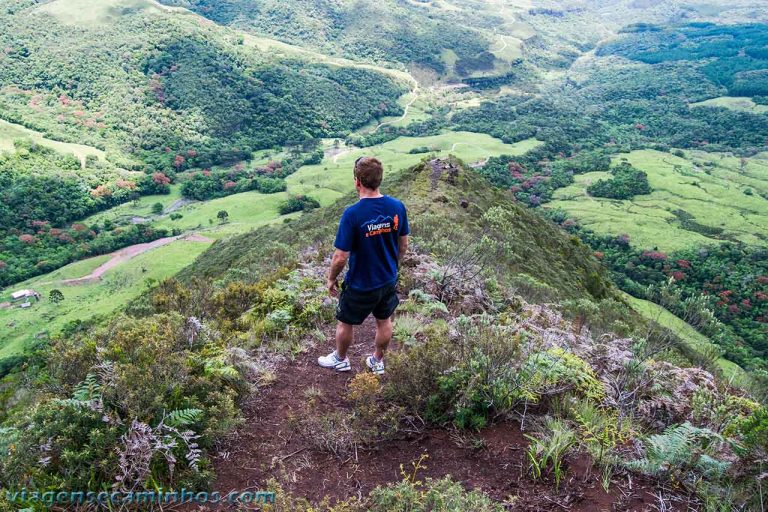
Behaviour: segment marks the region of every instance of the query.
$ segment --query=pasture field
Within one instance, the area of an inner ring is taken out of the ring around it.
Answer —
[[[0,119],[0,151],[5,150],[9,151],[14,149],[14,141],[18,139],[29,139],[37,144],[48,147],[58,152],[66,154],[74,154],[83,164],[87,157],[92,155],[105,160],[105,153],[99,149],[89,146],[57,141],[46,138],[42,133],[29,129],[23,126],[5,121]]]
[[[176,9],[164,6],[152,0],[100,0],[96,2],[89,0],[56,0],[38,7],[40,11],[53,15],[62,23],[84,27],[97,26],[116,23],[126,13],[140,11],[159,13]]]
[[[691,107],[719,107],[726,108],[731,110],[756,114],[763,114],[768,113],[768,105],[760,105],[755,103],[752,98],[744,97],[734,97],[724,96],[696,103],[690,104]]]
[[[576,176],[576,183],[556,191],[553,200],[545,207],[564,209],[584,226],[598,233],[617,235],[628,234],[633,245],[640,249],[655,248],[669,252],[697,245],[731,240],[760,245],[768,245],[768,200],[763,196],[768,196],[768,161],[762,154],[744,161],[730,155],[686,151],[684,158],[667,153],[650,150],[644,150],[618,155],[614,159],[614,164],[624,160],[647,173],[653,193],[628,200],[618,200],[590,197],[585,189],[600,178],[608,177],[607,173],[594,172]]]
[[[71,321],[80,320],[84,321],[95,317],[109,314],[123,307],[146,288],[149,279],[160,280],[175,274],[189,264],[209,246],[210,242],[178,240],[165,246],[150,250],[106,272],[100,281],[69,286],[60,281],[87,275],[100,265],[108,260],[110,256],[101,256],[73,263],[49,274],[37,277],[4,290],[0,297],[0,301],[7,301],[12,291],[29,288],[33,289],[42,295],[41,301],[26,309],[16,307],[0,308],[0,359],[23,352],[24,348],[34,341],[36,335],[55,332]],[[51,289],[60,289],[66,299],[58,305],[54,304],[48,299]]]
[[[442,157],[452,154],[469,163],[504,154],[519,155],[541,144],[533,138],[514,144],[507,144],[488,135],[468,132],[448,132],[440,135],[427,137],[402,137],[386,143],[366,148],[343,148],[337,157],[331,158],[326,157],[320,164],[302,167],[295,173],[287,178],[289,192],[307,194],[317,198],[323,204],[327,204],[352,189],[351,173],[354,162],[360,156],[375,156],[384,163],[385,173],[407,168],[432,155]],[[429,147],[432,151],[428,153],[410,154],[409,150],[420,147]]]
[[[83,222],[87,225],[102,223],[107,219],[117,222],[149,222],[158,227],[199,232],[207,237],[216,239],[241,233],[279,219],[278,205],[291,194],[307,194],[315,198],[324,206],[330,204],[340,196],[352,190],[351,171],[355,160],[364,154],[381,158],[387,172],[398,171],[411,166],[430,155],[446,156],[452,153],[468,163],[502,154],[521,154],[537,146],[539,141],[532,139],[513,144],[506,144],[487,135],[467,132],[449,132],[438,136],[426,137],[402,137],[386,143],[366,148],[347,147],[341,144],[337,151],[327,152],[321,164],[304,166],[287,178],[287,193],[263,194],[256,192],[246,192],[204,202],[182,200],[179,184],[172,186],[170,195],[143,196],[137,202],[129,202],[90,216]],[[258,165],[279,156],[273,152],[264,152],[253,163]],[[152,214],[152,206],[159,201],[166,211],[160,216]],[[410,149],[429,146],[431,153],[409,154]],[[220,210],[228,211],[228,222],[218,222],[217,215]],[[181,214],[182,218],[171,221],[170,213]],[[325,144],[330,147],[332,140],[326,140]]]

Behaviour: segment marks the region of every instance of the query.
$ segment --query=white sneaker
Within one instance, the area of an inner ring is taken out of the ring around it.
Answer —
[[[366,357],[366,365],[370,371],[377,375],[383,375],[385,372],[385,366],[383,360],[377,360],[373,355]]]
[[[334,351],[326,356],[322,356],[317,359],[318,363],[321,367],[326,368],[332,369],[338,372],[346,372],[351,370],[351,366],[348,358],[342,359],[344,360],[338,358],[336,351]]]

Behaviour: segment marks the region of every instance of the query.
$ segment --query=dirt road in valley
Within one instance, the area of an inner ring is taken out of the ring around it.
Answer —
[[[88,275],[77,278],[63,280],[59,283],[66,285],[77,285],[95,282],[99,281],[104,274],[111,269],[134,258],[150,250],[167,245],[178,240],[183,240],[193,242],[211,242],[213,241],[197,233],[189,234],[163,238],[147,243],[138,244],[121,249],[112,253],[110,259],[95,269]]]

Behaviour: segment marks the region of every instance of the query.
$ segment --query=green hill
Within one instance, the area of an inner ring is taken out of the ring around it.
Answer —
[[[87,144],[107,151],[107,157],[123,166],[170,172],[248,158],[253,150],[320,137],[340,137],[378,117],[403,113],[396,101],[407,85],[368,68],[321,64],[311,53],[285,56],[244,44],[244,38],[231,30],[213,24],[187,11],[165,8],[149,1],[114,0],[99,3],[96,9],[85,8],[79,0],[57,0],[39,6],[36,2],[13,0],[0,13],[0,44],[4,49],[0,74],[0,110],[4,119],[40,130],[56,139]]]
[[[409,209],[415,243],[447,260],[454,254],[464,253],[466,258],[483,247],[482,237],[487,234],[499,238],[493,249],[501,259],[485,260],[485,264],[496,269],[500,278],[513,280],[523,288],[555,298],[580,297],[604,298],[611,294],[611,286],[588,248],[575,238],[566,235],[552,224],[514,201],[510,194],[493,188],[483,178],[471,171],[466,171],[455,160],[456,170],[441,170],[442,161],[436,161],[437,171],[431,162],[422,163],[386,179],[383,186],[385,193],[401,198]],[[296,254],[308,245],[319,251],[318,257],[325,257],[321,250],[330,251],[336,228],[336,222],[345,207],[357,200],[354,196],[345,195],[330,207],[303,216],[282,226],[267,227],[233,238],[217,242],[180,275],[187,278],[219,278],[225,276],[229,269],[241,269],[257,277],[283,260],[268,256],[276,251]]]

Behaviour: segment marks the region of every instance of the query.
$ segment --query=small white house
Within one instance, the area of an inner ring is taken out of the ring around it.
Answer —
[[[33,290],[29,289],[21,290],[15,292],[11,294],[12,301],[19,301],[25,299],[26,303],[30,302],[30,299],[40,300],[40,294]]]

